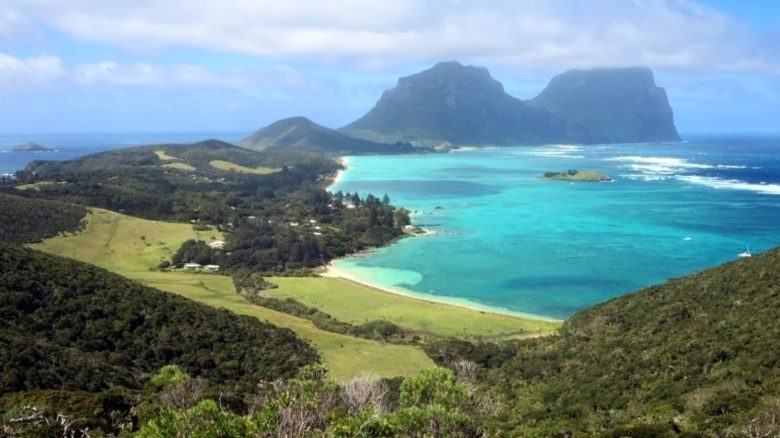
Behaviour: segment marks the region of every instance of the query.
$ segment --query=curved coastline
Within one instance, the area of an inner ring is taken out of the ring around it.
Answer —
[[[461,298],[432,295],[414,291],[400,287],[392,287],[374,283],[354,274],[338,268],[332,261],[324,269],[320,276],[339,278],[365,286],[382,293],[389,293],[423,301],[459,307],[481,312],[491,313],[527,319],[549,322],[563,322],[563,320],[544,316],[514,311],[508,309],[481,304],[465,298]],[[343,179],[344,175],[349,169],[349,156],[337,157],[344,169],[338,171],[325,190],[332,191]],[[425,229],[425,233],[414,236],[419,237],[434,235],[435,231]]]
[[[481,304],[465,298],[461,298],[432,295],[414,291],[400,287],[392,287],[378,284],[367,281],[363,278],[339,268],[332,262],[326,266],[324,271],[319,274],[324,277],[339,278],[368,287],[381,293],[389,293],[423,301],[439,304],[454,306],[476,311],[490,313],[540,321],[561,323],[563,320],[537,315]]]

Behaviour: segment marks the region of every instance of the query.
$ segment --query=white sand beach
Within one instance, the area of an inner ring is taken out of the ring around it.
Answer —
[[[337,267],[333,263],[329,263],[319,275],[326,277],[338,278],[353,282],[367,287],[381,293],[389,293],[423,301],[460,307],[481,312],[493,313],[521,318],[552,322],[562,322],[562,320],[505,309],[481,304],[467,299],[454,297],[446,297],[430,295],[413,291],[400,287],[390,287],[369,282],[362,278]]]
[[[343,169],[338,170],[336,174],[330,184],[326,187],[325,191],[331,191],[340,182],[349,166],[349,162],[348,157],[344,156],[342,157],[338,157],[337,159],[341,165],[342,165]]]

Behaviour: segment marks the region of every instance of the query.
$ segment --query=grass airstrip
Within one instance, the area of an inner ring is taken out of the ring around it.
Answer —
[[[154,152],[157,157],[162,161],[167,162],[162,167],[191,171],[196,169],[192,166],[184,162],[179,158],[168,154],[164,151],[160,150],[155,150]]]
[[[179,272],[161,272],[152,270],[163,260],[169,260],[184,241],[195,238],[207,242],[224,238],[219,231],[195,231],[190,224],[146,220],[92,208],[86,219],[85,229],[78,233],[59,236],[34,245],[36,249],[90,263],[153,287],[215,307],[224,308],[239,314],[252,316],[278,326],[288,328],[311,343],[320,353],[325,364],[336,378],[348,378],[360,372],[370,372],[384,377],[409,375],[434,365],[419,347],[385,343],[332,333],[316,328],[310,321],[249,303],[236,294],[231,278],[222,275]],[[275,278],[271,280],[281,286],[272,293],[280,297],[292,297],[330,313],[338,319],[353,322],[363,322],[367,319],[386,319],[410,328],[442,335],[511,335],[522,330],[552,331],[557,324],[516,318],[433,303],[389,294],[339,279],[327,278]]]
[[[280,287],[264,291],[265,295],[276,298],[292,298],[309,306],[322,310],[339,320],[356,324],[360,324],[373,320],[387,320],[416,331],[437,335],[464,337],[476,336],[485,337],[507,337],[536,335],[550,333],[558,327],[559,323],[517,317],[469,309],[462,307],[402,296],[339,278],[326,277],[322,278],[268,277],[268,281]]]

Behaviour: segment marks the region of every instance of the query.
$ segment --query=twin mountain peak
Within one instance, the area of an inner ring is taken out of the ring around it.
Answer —
[[[464,65],[454,61],[440,63],[425,71],[399,79],[396,86],[385,91],[372,110],[357,120],[337,130],[327,128],[302,117],[284,119],[263,128],[241,142],[241,146],[257,150],[292,150],[339,154],[401,153],[415,151],[413,147],[498,146],[556,143],[575,143],[579,144],[655,142],[680,141],[665,90],[656,85],[652,71],[647,68],[604,68],[585,70],[570,70],[555,76],[540,94],[529,100],[521,100],[506,93],[502,84],[493,78],[486,68]]]

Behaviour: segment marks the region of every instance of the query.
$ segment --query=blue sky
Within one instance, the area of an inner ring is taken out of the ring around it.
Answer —
[[[412,74],[445,59],[484,66],[516,97],[531,98],[541,90],[553,75],[570,68],[646,65],[655,70],[657,83],[667,89],[680,131],[780,131],[780,1],[609,0],[577,1],[495,0],[491,1],[443,0],[345,0],[292,2],[236,0],[3,0],[0,10],[0,134],[76,132],[251,131],[284,117],[303,115],[331,127],[343,126],[368,111],[384,89],[393,86],[398,77]]]

